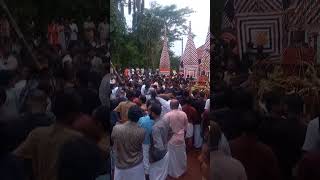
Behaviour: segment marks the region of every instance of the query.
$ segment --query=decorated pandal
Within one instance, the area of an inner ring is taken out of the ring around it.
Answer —
[[[189,24],[189,30],[187,43],[184,52],[181,57],[180,67],[179,72],[184,75],[185,78],[189,78],[194,79],[193,85],[192,89],[197,89],[200,91],[209,91],[210,69],[210,31],[208,32],[205,44],[197,49],[196,48],[193,40],[191,28],[191,21]],[[171,72],[169,52],[168,47],[167,32],[165,27],[165,32],[162,52],[160,60],[160,65],[159,70],[160,74],[167,75]]]
[[[233,52],[235,52],[243,59],[242,55],[250,51],[258,54],[258,46],[263,47],[263,52],[267,54],[267,58],[263,58],[256,62],[252,68],[252,73],[245,84],[250,84],[251,90],[256,93],[257,97],[262,98],[267,92],[274,91],[283,94],[290,94],[295,93],[304,98],[306,114],[312,116],[318,112],[315,108],[319,106],[320,78],[320,15],[320,2],[316,0],[294,0],[290,1],[274,0],[263,1],[251,0],[228,0],[225,9],[233,9],[235,13],[231,15],[227,13],[224,15],[228,21],[224,22],[224,29],[221,38],[226,42],[234,41],[236,45]],[[252,47],[247,46],[252,43]]]

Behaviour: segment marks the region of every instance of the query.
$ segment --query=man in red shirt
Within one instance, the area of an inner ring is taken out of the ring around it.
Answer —
[[[193,137],[193,130],[196,125],[200,125],[201,119],[199,114],[197,110],[192,106],[191,105],[191,98],[189,97],[187,97],[185,101],[185,103],[187,104],[183,105],[182,109],[186,114],[188,118],[188,127],[186,136],[187,148],[189,151],[192,147]]]

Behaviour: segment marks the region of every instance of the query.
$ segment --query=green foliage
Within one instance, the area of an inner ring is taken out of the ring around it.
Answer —
[[[112,59],[113,63],[123,67],[130,66],[136,66],[148,68],[150,67],[154,69],[158,68],[163,44],[163,38],[165,27],[167,28],[168,45],[170,48],[175,40],[181,39],[181,36],[186,34],[188,27],[186,17],[194,11],[188,8],[178,9],[175,5],[167,6],[161,6],[155,3],[151,7],[150,9],[144,9],[144,11],[133,13],[133,18],[139,20],[135,23],[130,31],[126,27],[126,22],[117,3],[120,0],[110,0],[114,2],[111,6],[111,20],[114,31],[111,34],[112,42],[111,46],[112,52]],[[174,52],[170,52],[169,51],[172,65],[177,70],[179,66],[179,58],[174,56]]]

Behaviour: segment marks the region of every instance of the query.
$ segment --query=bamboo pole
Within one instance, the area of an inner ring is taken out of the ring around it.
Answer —
[[[32,58],[33,64],[38,71],[39,69],[40,71],[41,67],[39,63],[33,53],[31,48],[25,39],[20,29],[14,19],[4,0],[0,0],[1,6],[7,15],[9,19],[10,23],[14,29],[18,36],[22,41],[25,46],[30,54]]]

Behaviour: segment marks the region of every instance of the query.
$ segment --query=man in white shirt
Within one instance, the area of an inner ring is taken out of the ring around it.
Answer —
[[[100,36],[100,45],[102,46],[106,44],[107,36],[108,36],[109,26],[107,23],[107,16],[104,21],[100,23],[98,27],[98,31]]]
[[[320,130],[319,117],[316,118],[309,122],[306,133],[304,145],[303,144],[302,150],[308,152],[313,152],[319,150],[320,150]]]
[[[77,24],[76,25],[74,18],[71,23],[70,25],[69,23],[69,27],[71,31],[70,40],[73,41],[77,41],[78,39],[78,32],[79,32]]]

